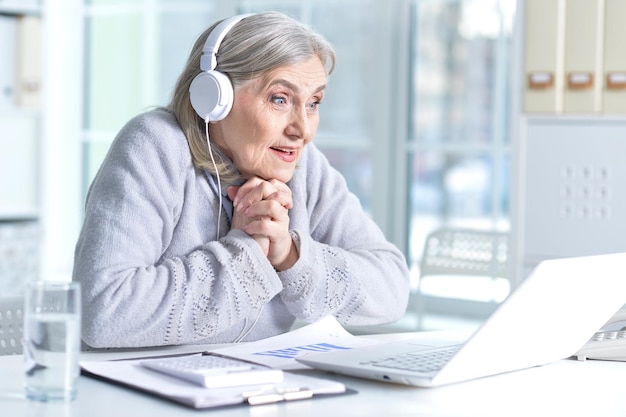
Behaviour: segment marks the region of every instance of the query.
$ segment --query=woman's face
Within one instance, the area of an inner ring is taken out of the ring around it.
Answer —
[[[327,79],[325,70],[319,58],[313,57],[306,61],[277,69],[266,76],[251,80],[235,90],[233,107],[228,116],[211,126],[211,138],[233,161],[237,168],[246,179],[256,176],[266,180],[275,179],[286,182],[291,179],[304,146],[312,140],[316,132],[319,121],[318,106],[323,98]]]

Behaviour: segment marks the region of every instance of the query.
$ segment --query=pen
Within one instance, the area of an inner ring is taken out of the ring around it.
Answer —
[[[258,390],[254,391],[249,391],[242,394],[243,398],[251,405],[257,405],[273,403],[284,401],[291,401],[312,398],[313,394],[311,390],[304,387],[282,388],[276,388],[270,385],[262,387]]]

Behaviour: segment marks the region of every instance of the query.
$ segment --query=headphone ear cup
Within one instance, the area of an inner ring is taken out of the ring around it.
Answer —
[[[232,85],[228,76],[218,71],[207,71],[199,74],[194,78],[189,87],[190,99],[192,106],[196,112],[203,120],[218,121],[226,117],[232,108],[234,95]]]

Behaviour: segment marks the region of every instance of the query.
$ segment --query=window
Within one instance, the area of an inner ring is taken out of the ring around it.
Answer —
[[[491,230],[509,230],[508,201],[510,162],[509,128],[510,110],[509,106],[513,20],[515,0],[452,0],[414,1],[412,15],[410,126],[406,145],[408,152],[408,182],[410,235],[408,256],[413,267],[413,281],[415,285],[419,274],[417,266],[427,234],[440,226],[452,226]],[[458,295],[458,283],[439,290],[440,296],[476,300],[502,299],[502,282],[496,282],[492,285],[477,287],[478,294],[466,289]]]
[[[85,174],[84,189],[88,187],[118,130],[133,116],[152,107],[166,105],[169,101],[171,92],[197,36],[204,31],[216,12],[215,2],[207,2],[200,4],[196,2],[180,3],[152,0],[92,0],[85,6],[85,75],[86,79],[84,127],[83,165]]]

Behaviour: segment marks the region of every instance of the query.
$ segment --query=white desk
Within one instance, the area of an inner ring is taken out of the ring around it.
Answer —
[[[230,408],[198,411],[123,387],[82,376],[79,383],[78,397],[74,402],[45,404],[26,400],[23,393],[23,356],[1,356],[0,361],[0,417],[166,417],[196,416],[200,413],[227,416],[270,417],[283,416],[312,417],[422,416],[475,417],[602,416],[626,416],[624,380],[626,376],[626,363],[614,362],[563,360],[549,365],[437,388],[415,388],[310,371],[306,372],[342,381],[349,387],[358,390],[358,394],[252,407],[240,406]],[[83,359],[117,358],[125,355],[117,353],[88,353],[83,353]],[[390,340],[409,337],[410,333],[379,336]],[[199,351],[206,347],[184,347],[188,351]],[[180,348],[167,348],[168,353]]]

